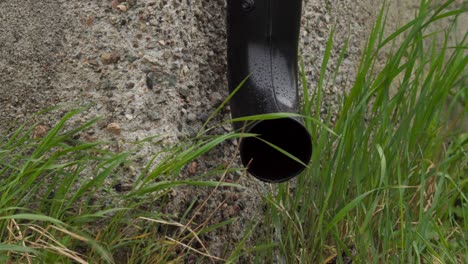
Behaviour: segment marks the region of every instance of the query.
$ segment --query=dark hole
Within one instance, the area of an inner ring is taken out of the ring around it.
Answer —
[[[305,169],[303,165],[256,138],[246,138],[241,141],[240,152],[242,161],[245,166],[249,165],[248,170],[252,175],[262,180],[269,182],[281,182],[292,178],[297,175]],[[290,118],[283,118],[285,119],[267,120],[255,124],[248,132],[261,135],[259,137],[286,151],[300,160],[305,164],[309,163],[312,152],[312,147],[310,135],[302,124],[295,120]]]

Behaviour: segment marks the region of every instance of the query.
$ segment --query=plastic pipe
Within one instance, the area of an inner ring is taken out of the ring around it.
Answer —
[[[297,77],[298,67],[297,59],[302,0],[227,0],[228,65],[228,74],[229,88],[231,92],[249,75],[249,78],[231,100],[231,113],[234,118],[261,114],[285,112],[298,113],[298,90]],[[243,138],[240,143],[240,154],[243,165],[247,167],[249,173],[261,180],[269,182],[280,182],[288,180],[296,176],[305,169],[303,165],[294,160],[256,138]],[[259,134],[261,138],[277,146],[291,154],[306,164],[310,161],[312,150],[311,137],[299,119],[291,118],[260,121],[247,127],[245,132]],[[244,124],[235,122],[234,127],[239,130],[243,128]]]

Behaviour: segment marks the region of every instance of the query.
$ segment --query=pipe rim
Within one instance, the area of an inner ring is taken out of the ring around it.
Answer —
[[[301,164],[291,159],[270,146],[254,137],[243,138],[240,143],[240,154],[242,163],[250,174],[259,179],[266,182],[277,183],[286,181],[291,179],[303,172],[306,168]],[[307,165],[310,161],[312,154],[312,142],[310,134],[301,122],[293,118],[280,118],[282,119],[265,120],[257,121],[246,129],[246,133],[260,134],[259,137],[285,150],[296,157]]]

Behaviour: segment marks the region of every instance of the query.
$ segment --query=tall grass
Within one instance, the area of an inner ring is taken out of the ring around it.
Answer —
[[[274,187],[274,192],[265,196],[267,208],[264,224],[268,231],[260,243],[268,249],[257,254],[252,260],[259,263],[283,262],[288,263],[415,263],[466,263],[468,259],[468,213],[467,133],[461,129],[466,121],[467,74],[466,35],[455,45],[449,46],[448,42],[453,26],[443,32],[429,32],[429,26],[441,19],[465,13],[466,9],[449,9],[453,0],[436,7],[429,1],[422,1],[416,18],[389,36],[384,37],[385,13],[383,8],[371,32],[364,50],[354,86],[344,99],[334,130],[336,136],[306,119],[307,127],[313,136],[314,148],[312,160],[307,172],[300,176],[295,184],[285,183]],[[333,32],[330,37],[323,63],[318,90],[310,97],[304,75],[304,115],[317,117],[322,101],[321,90],[324,84],[325,70],[332,51]],[[379,55],[391,47],[391,52],[380,69],[375,66]],[[461,106],[465,110],[455,118],[449,118],[448,113],[454,112],[454,106]],[[329,116],[324,118],[326,126],[332,126]],[[443,43],[436,42],[442,37]]]
[[[81,111],[77,110],[67,114],[42,138],[35,137],[34,130],[35,126],[18,128],[14,133],[3,138],[0,142],[0,263],[157,263],[184,258],[186,250],[177,255],[174,249],[182,244],[198,239],[198,235],[225,226],[233,221],[229,220],[213,226],[191,224],[188,220],[181,223],[169,215],[147,209],[155,204],[164,207],[164,197],[174,188],[184,185],[213,188],[242,187],[234,183],[193,180],[176,180],[176,177],[184,166],[226,140],[247,135],[233,133],[219,137],[207,136],[181,143],[156,155],[133,183],[132,188],[123,194],[115,192],[111,183],[118,177],[126,177],[126,167],[132,163],[131,152],[115,153],[104,150],[108,142],[88,142],[77,139],[79,134],[93,125],[98,120],[94,120],[71,130],[67,124],[69,120]],[[218,259],[207,252],[199,252],[208,259]],[[161,161],[154,165],[154,160],[161,156]],[[172,227],[177,227],[178,231],[167,231]],[[171,239],[165,236],[176,236],[178,240]]]

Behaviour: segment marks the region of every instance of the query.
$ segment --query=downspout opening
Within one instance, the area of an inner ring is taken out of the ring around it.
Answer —
[[[240,144],[240,154],[243,165],[247,167],[248,172],[259,179],[269,182],[280,182],[288,180],[296,176],[306,168],[301,164],[280,152],[259,139],[253,138],[243,138]],[[250,133],[259,134],[260,138],[286,151],[300,160],[305,164],[309,163],[312,153],[312,145],[311,138],[305,127],[298,121],[292,118],[283,118],[279,119],[259,121],[249,128],[247,132]]]

